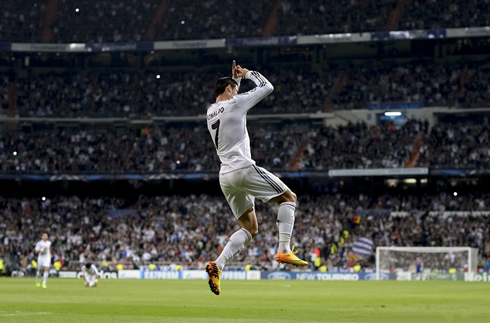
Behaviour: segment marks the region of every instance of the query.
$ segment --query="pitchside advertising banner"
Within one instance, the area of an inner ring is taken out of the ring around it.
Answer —
[[[307,280],[330,281],[346,281],[377,280],[376,273],[339,273],[317,272],[297,272],[275,271],[223,271],[221,278],[225,280]],[[203,280],[208,279],[207,273],[202,270],[191,270],[177,271],[123,270],[121,271],[100,271],[100,277],[103,279],[196,279]],[[430,280],[451,281],[482,282],[490,282],[490,275],[486,273],[459,273],[455,274],[441,273],[429,273],[419,274],[408,272],[400,272],[396,273],[380,273],[380,280],[417,281],[421,280],[426,281]],[[59,271],[59,278],[81,278],[83,275],[81,271]]]
[[[376,280],[376,273],[338,273],[316,272],[270,272],[266,271],[261,273],[261,279],[284,280],[312,280],[335,281],[348,281],[371,280]],[[380,280],[396,279],[396,274],[380,274]]]
[[[208,275],[205,271],[195,270],[173,271],[157,271],[141,270],[139,279],[208,279]],[[228,280],[258,280],[261,278],[260,271],[223,271],[221,279]]]
[[[83,272],[81,271],[60,271],[59,274],[59,278],[75,278],[79,279],[79,278],[83,277]],[[118,279],[118,271],[106,271],[100,270],[99,273],[101,279]]]
[[[464,275],[464,279],[465,281],[474,282],[490,282],[490,274],[486,273],[465,273]]]

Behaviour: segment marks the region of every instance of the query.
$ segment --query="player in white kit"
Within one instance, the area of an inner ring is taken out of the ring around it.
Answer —
[[[255,197],[265,202],[271,201],[279,204],[277,221],[279,232],[279,245],[275,260],[281,263],[287,263],[297,266],[306,266],[308,263],[298,258],[290,247],[290,241],[294,223],[294,214],[296,203],[296,195],[277,177],[266,170],[255,165],[255,161],[251,158],[250,141],[246,125],[246,115],[249,110],[272,92],[274,88],[270,82],[258,72],[242,68],[233,61],[232,72],[232,77],[220,78],[215,85],[216,102],[208,107],[207,114],[207,125],[221,162],[219,178],[221,188],[234,215],[242,228],[230,237],[229,241],[216,261],[209,262],[206,267],[209,279],[209,285],[213,294],[220,295],[220,277],[225,264],[241,251],[258,234],[258,226],[254,206]],[[257,84],[255,88],[245,93],[238,94],[241,79],[248,79]]]
[[[85,284],[86,287],[96,287],[97,285],[98,280],[97,280],[99,277],[99,273],[95,265],[90,263],[86,263],[82,268],[82,272],[84,276]]]
[[[36,286],[39,287],[41,286],[40,281],[40,273],[43,272],[43,280],[42,287],[47,289],[47,279],[49,275],[49,269],[52,257],[50,249],[51,247],[51,242],[47,240],[48,238],[48,234],[43,232],[42,236],[42,240],[38,241],[35,247],[35,253],[38,254],[38,259],[37,261],[38,265],[38,269],[36,273]]]

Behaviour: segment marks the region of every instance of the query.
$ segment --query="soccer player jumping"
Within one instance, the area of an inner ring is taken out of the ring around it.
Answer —
[[[220,281],[221,273],[226,263],[243,250],[258,233],[258,227],[256,215],[254,209],[254,202],[256,197],[265,202],[271,201],[279,204],[277,220],[279,232],[279,245],[275,261],[304,267],[308,263],[300,259],[295,255],[296,251],[290,249],[290,242],[294,224],[294,214],[296,203],[296,196],[280,179],[263,168],[257,166],[251,156],[250,141],[246,125],[246,116],[248,111],[273,91],[274,87],[267,79],[258,72],[242,68],[233,61],[232,72],[232,77],[224,77],[217,80],[215,87],[216,102],[208,107],[207,114],[207,125],[221,162],[219,177],[220,185],[225,197],[240,225],[241,229],[234,233],[216,261],[209,262],[206,267],[209,278],[209,283],[212,293],[220,295]],[[249,79],[255,83],[256,87],[250,91],[242,94],[238,94],[241,79]]]

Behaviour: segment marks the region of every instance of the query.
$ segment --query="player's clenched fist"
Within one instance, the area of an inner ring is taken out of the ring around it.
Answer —
[[[249,70],[245,68],[240,67],[242,66],[237,66],[235,70],[236,72],[237,78],[240,78],[245,79],[246,74],[250,71]]]

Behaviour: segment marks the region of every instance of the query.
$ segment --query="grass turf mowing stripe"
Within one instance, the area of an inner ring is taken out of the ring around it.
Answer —
[[[26,313],[49,312],[53,314],[3,317],[1,322],[85,322],[89,320],[95,322],[240,322],[416,322],[488,322],[490,317],[488,285],[484,283],[444,282],[429,282],[368,281],[348,282],[304,281],[223,281],[221,296],[212,295],[208,288],[206,280],[99,280],[98,288],[85,288],[81,280],[71,279],[48,279],[48,289],[36,288],[33,279],[0,279],[1,298],[0,311],[4,314],[19,312]]]

